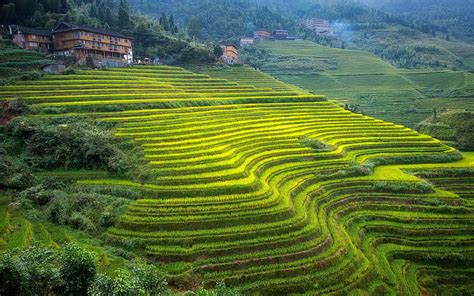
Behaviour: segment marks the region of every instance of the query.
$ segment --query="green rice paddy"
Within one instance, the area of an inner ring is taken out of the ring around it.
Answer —
[[[78,185],[99,192],[119,192],[123,189],[139,192],[141,198],[131,203],[127,211],[106,234],[110,241],[127,243],[134,242],[149,259],[178,267],[178,277],[193,274],[206,283],[223,281],[247,294],[278,295],[302,294],[315,295],[428,295],[448,292],[454,294],[474,291],[473,275],[474,271],[474,210],[472,201],[474,154],[462,154],[437,140],[402,126],[345,110],[323,96],[315,95],[249,68],[241,67],[199,75],[181,68],[162,66],[138,66],[104,71],[79,71],[73,75],[49,76],[37,81],[20,82],[0,88],[0,98],[12,99],[20,94],[31,106],[37,117],[90,117],[116,124],[115,136],[139,142],[158,178],[146,184],[114,179],[102,173],[93,174],[77,172]],[[41,229],[17,216],[15,223],[2,222],[12,218],[0,207],[0,225],[23,225],[13,237],[1,238],[7,244],[28,245],[37,232],[48,243],[57,242],[50,231]],[[412,85],[405,74],[392,74],[387,83]],[[391,71],[390,67],[380,61],[376,71]],[[375,81],[369,72],[357,83]],[[348,68],[363,67],[365,62],[361,59]],[[353,85],[346,85],[346,91],[350,92]]]
[[[261,70],[274,76],[281,80],[298,86],[307,90],[326,95],[345,104],[357,106],[360,112],[378,118],[412,127],[431,116],[434,108],[440,111],[474,111],[474,77],[472,73],[450,69],[441,71],[423,70],[408,70],[398,69],[374,55],[361,51],[325,47],[308,41],[287,42],[283,41],[257,42],[256,47],[267,52],[267,56],[259,61]],[[201,73],[207,73],[214,77],[221,77],[220,70],[215,71],[211,69],[201,69]],[[470,64],[472,59],[467,58],[465,62]]]

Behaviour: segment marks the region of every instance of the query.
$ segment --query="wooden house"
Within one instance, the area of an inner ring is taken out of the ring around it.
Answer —
[[[59,55],[72,56],[81,61],[85,61],[86,57],[91,57],[96,64],[106,66],[112,64],[133,64],[132,38],[126,36],[118,33],[96,28],[66,23],[63,22],[56,27],[52,33],[54,53]]]
[[[271,38],[271,33],[269,31],[262,29],[257,29],[254,33],[254,39],[259,40],[266,40]]]
[[[13,42],[20,47],[24,49],[30,49],[28,50],[37,49],[45,50],[47,51],[52,50],[53,45],[52,36],[52,32],[49,30],[38,29],[22,27],[17,27],[12,33],[11,37]]]
[[[272,36],[275,39],[282,40],[286,40],[288,38],[289,34],[288,30],[274,30]]]
[[[240,40],[240,47],[243,47],[250,46],[254,44],[254,38],[250,37],[241,37]]]
[[[238,62],[238,49],[236,45],[227,43],[221,46],[223,50],[223,54],[222,59],[228,64],[233,64]]]

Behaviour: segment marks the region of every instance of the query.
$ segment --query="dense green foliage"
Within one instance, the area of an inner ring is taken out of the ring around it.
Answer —
[[[182,25],[187,27],[189,35],[206,40],[227,40],[237,42],[240,36],[253,36],[253,33],[256,28],[265,28],[269,30],[276,29],[290,29],[295,31],[297,27],[297,22],[281,14],[281,12],[266,6],[258,6],[248,0],[203,0],[205,1],[186,0],[177,2],[172,0],[156,1],[128,0],[131,6],[149,15],[158,16],[164,11],[175,16]],[[200,26],[203,31],[198,34],[195,33],[197,29],[196,26]]]
[[[119,269],[113,277],[97,272],[97,259],[94,253],[83,249],[73,244],[67,244],[58,251],[51,248],[32,247],[24,250],[15,249],[0,255],[0,294],[5,295],[126,295],[163,295],[167,288],[167,283],[163,274],[155,265],[135,264],[126,269]]]
[[[52,62],[51,58],[47,57],[45,53],[24,50],[20,49],[9,40],[0,37],[0,85],[2,85],[15,80],[26,80],[37,79],[43,75],[38,70],[44,65]],[[3,108],[0,109],[3,114]]]
[[[474,21],[472,17],[474,14],[474,2],[467,0],[432,0],[428,1],[420,0],[362,0],[362,2],[372,7],[394,14],[404,16],[408,16],[413,19],[418,23],[430,24],[435,27],[440,31],[453,36],[470,41],[474,41]],[[418,12],[423,11],[423,13]]]
[[[125,210],[129,202],[129,200],[108,195],[89,192],[68,186],[61,182],[56,182],[49,179],[45,179],[38,184],[28,188],[18,193],[13,199],[14,202],[18,202],[30,217],[35,218],[40,218],[59,225],[65,225],[93,234],[98,234],[115,224],[119,217]]]
[[[14,141],[7,149],[17,149],[24,146],[24,152],[21,156],[25,163],[33,170],[74,169],[99,169],[106,170],[115,175],[146,181],[150,174],[144,161],[140,157],[140,148],[134,146],[133,142],[119,142],[112,134],[110,128],[100,123],[84,120],[45,121],[24,117],[17,117],[9,122],[5,128],[5,132],[8,137],[4,141]]]
[[[442,140],[448,141],[461,150],[474,150],[474,112],[456,112],[454,113],[437,114],[419,124],[417,128],[420,132],[427,134]]]
[[[147,296],[170,295],[182,295],[169,289],[164,272],[157,265],[138,262],[131,262],[124,267],[116,269],[112,274],[100,272],[98,266],[99,259],[94,252],[89,251],[75,244],[70,243],[62,246],[59,250],[48,247],[33,246],[25,249],[15,249],[0,253],[0,295],[85,295],[102,296],[111,295],[124,296],[128,295]],[[224,283],[217,283],[215,288],[207,289],[199,287],[194,294],[198,296],[236,296],[240,295],[236,290],[226,287]]]
[[[362,49],[373,53],[395,65],[408,68],[465,68],[469,67],[469,57],[474,56],[473,46],[448,37],[444,28],[428,22],[421,22],[409,17],[400,17],[369,8],[355,1],[298,0],[294,1],[272,0],[221,0],[215,1],[189,0],[176,2],[168,0],[158,1],[130,0],[131,6],[144,13],[158,18],[163,12],[173,14],[182,26],[187,28],[189,34],[205,40],[238,42],[239,36],[252,36],[255,29],[260,27],[268,30],[287,29],[292,34],[302,36],[317,43],[334,47]],[[300,20],[313,17],[330,20],[337,33],[337,37],[321,36],[300,26]]]

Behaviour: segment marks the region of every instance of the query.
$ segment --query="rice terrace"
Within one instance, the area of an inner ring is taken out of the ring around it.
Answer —
[[[462,148],[473,144],[450,134],[452,128],[440,120],[455,113],[430,111],[404,118],[411,127],[379,119],[353,109],[340,97],[318,94],[318,82],[326,92],[350,93],[352,86],[363,92],[356,80],[332,90],[321,76],[315,83],[301,73],[285,73],[275,60],[266,60],[261,71],[248,65],[228,65],[200,61],[172,63],[135,62],[124,67],[88,65],[72,65],[67,56],[60,59],[68,68],[61,74],[37,74],[35,60],[59,61],[57,56],[30,54],[3,41],[0,53],[0,105],[0,295],[230,295],[473,295],[474,287],[474,152]],[[384,67],[399,80],[417,73],[473,78],[468,71],[401,70],[368,53],[362,63]],[[186,42],[184,46],[196,56],[207,50],[194,40],[181,41],[171,25],[168,33],[162,32],[170,44]],[[263,41],[256,48],[271,48],[276,52],[290,50],[292,44],[285,41]],[[425,129],[437,127],[447,135],[443,140],[413,128],[423,116]],[[470,93],[460,98],[456,111],[466,115],[472,106]],[[301,50],[313,47],[328,55],[331,50],[309,41],[295,41]],[[411,93],[421,91],[412,81],[404,80]],[[463,136],[473,134],[466,118]],[[129,7],[133,22],[141,20]],[[342,80],[347,76],[326,70]],[[308,56],[301,55],[300,67]]]

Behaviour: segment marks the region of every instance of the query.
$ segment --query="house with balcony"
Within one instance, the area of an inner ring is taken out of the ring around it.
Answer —
[[[71,24],[63,22],[56,27],[52,32],[53,49],[54,54],[67,56],[71,56],[77,59],[80,63],[85,61],[87,57],[91,57],[96,65],[101,66],[119,66],[133,63],[132,38],[126,36],[122,34],[102,29],[89,27],[80,25]]]

